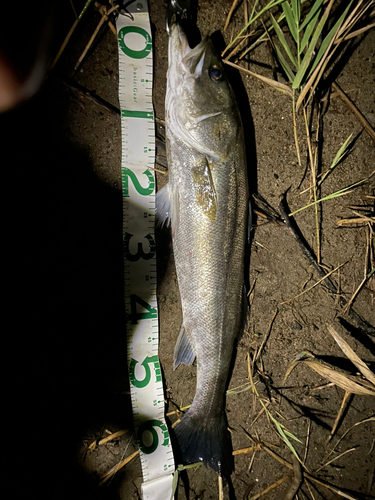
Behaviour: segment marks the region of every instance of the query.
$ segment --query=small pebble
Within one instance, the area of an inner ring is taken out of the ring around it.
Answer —
[[[296,330],[302,330],[302,326],[296,321],[292,326],[293,329]]]

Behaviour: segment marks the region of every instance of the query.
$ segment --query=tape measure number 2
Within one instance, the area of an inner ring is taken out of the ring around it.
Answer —
[[[155,160],[155,134],[152,98],[153,58],[148,6],[145,0],[131,3],[128,9],[131,16],[119,15],[117,22],[119,49],[119,97],[121,109],[122,152],[123,224],[125,296],[125,307],[127,316],[128,362],[134,420],[140,450],[143,478],[142,493],[144,500],[171,499],[174,461],[170,438],[164,415],[164,394],[158,354],[158,339],[159,335],[156,293],[156,263],[154,235],[155,217],[155,178],[153,169]]]

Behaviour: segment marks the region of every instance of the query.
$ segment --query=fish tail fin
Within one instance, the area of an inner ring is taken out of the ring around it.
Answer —
[[[188,411],[174,430],[182,456],[182,460],[186,463],[192,463],[201,462],[210,467],[222,476],[229,478],[234,467],[230,434],[227,427],[227,420],[224,412],[220,413],[213,417],[198,416]]]

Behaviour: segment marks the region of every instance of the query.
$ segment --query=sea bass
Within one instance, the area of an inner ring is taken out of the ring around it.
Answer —
[[[175,430],[183,461],[192,463],[201,461],[226,477],[233,469],[232,449],[225,413],[225,393],[234,343],[243,322],[244,257],[248,208],[248,190],[243,129],[237,105],[220,60],[213,47],[211,39],[206,37],[194,49],[190,48],[185,34],[180,25],[175,22],[170,29],[166,106],[166,141],[169,172],[169,182],[157,195],[157,214],[162,221],[170,220],[178,282],[182,302],[183,322],[174,353],[174,369],[181,364],[190,365],[197,358],[197,375],[196,392],[192,405]]]

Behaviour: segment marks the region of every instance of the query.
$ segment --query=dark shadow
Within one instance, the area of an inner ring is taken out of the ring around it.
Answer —
[[[298,414],[302,416],[307,417],[318,425],[324,428],[324,429],[331,430],[331,426],[323,421],[321,417],[332,417],[329,413],[319,409],[308,407],[309,406],[299,404],[283,394],[282,390],[278,390],[273,387],[276,393],[282,397]]]
[[[126,361],[126,339],[124,311],[122,229],[122,193],[100,182],[94,173],[87,154],[79,145],[67,140],[68,125],[65,115],[71,97],[50,79],[39,95],[26,104],[0,117],[0,135],[2,143],[2,196],[5,201],[3,223],[3,256],[6,298],[3,306],[6,327],[2,348],[10,358],[5,377],[8,394],[5,399],[6,414],[10,421],[5,426],[15,432],[6,445],[7,459],[12,466],[10,490],[15,498],[21,498],[27,492],[28,498],[71,499],[103,499],[116,498],[116,481],[101,490],[78,464],[77,453],[86,434],[94,435],[107,426],[116,429],[132,428],[132,415],[129,397],[123,394],[128,388]],[[23,460],[27,456],[27,466],[18,466]]]

